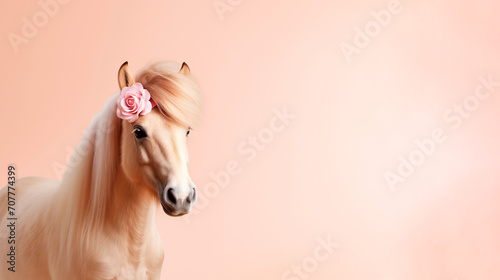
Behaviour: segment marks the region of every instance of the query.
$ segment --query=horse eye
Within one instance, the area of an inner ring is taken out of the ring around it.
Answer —
[[[139,139],[146,137],[147,137],[147,134],[143,128],[139,126],[135,126],[137,127],[134,127],[133,133],[134,133],[136,138]]]
[[[186,133],[186,137],[190,134],[191,128],[188,128],[187,132]]]

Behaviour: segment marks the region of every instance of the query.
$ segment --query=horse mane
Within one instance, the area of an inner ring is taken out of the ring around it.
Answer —
[[[60,251],[60,256],[69,255],[78,241],[83,245],[89,245],[92,233],[101,231],[104,224],[106,213],[106,206],[110,198],[121,160],[120,149],[121,121],[116,115],[116,101],[120,93],[116,93],[108,100],[103,108],[94,118],[71,158],[62,180],[60,188],[52,207],[52,215],[60,226],[57,233],[61,239],[59,250],[68,250],[64,252]],[[156,103],[159,111],[170,121],[187,126],[191,125],[199,120],[200,108],[199,89],[196,83],[191,77],[178,73],[180,65],[175,63],[167,62],[158,62],[150,65],[140,71],[136,78],[136,82],[140,82],[150,93],[152,98]]]
[[[196,82],[189,76],[179,73],[180,65],[172,62],[157,62],[146,67],[137,74],[136,81],[142,84],[144,88],[150,92],[152,98],[157,104],[158,109],[168,120],[184,126],[189,126],[195,124],[199,121],[200,111],[200,91]]]
[[[121,121],[116,115],[116,101],[120,93],[116,93],[108,100],[103,108],[93,119],[83,137],[78,144],[68,164],[53,204],[52,215],[53,219],[59,223],[59,232],[56,232],[61,240],[60,256],[70,256],[72,249],[77,248],[77,243],[88,245],[93,232],[102,230],[106,208],[106,204],[111,194],[111,188],[114,184],[116,173],[120,163],[120,143]],[[66,248],[66,252],[62,252],[63,248]]]

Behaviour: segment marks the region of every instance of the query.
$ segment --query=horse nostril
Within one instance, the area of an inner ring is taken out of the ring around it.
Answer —
[[[193,188],[192,191],[186,200],[189,203],[196,201],[196,188]]]
[[[193,191],[190,193],[186,199],[187,203],[190,203],[196,201],[196,190],[197,189],[193,188]]]
[[[173,188],[169,188],[167,191],[167,199],[171,204],[175,205],[177,203],[176,198],[174,194],[174,190]]]
[[[197,195],[196,188],[193,188],[192,200],[193,202],[196,201]]]

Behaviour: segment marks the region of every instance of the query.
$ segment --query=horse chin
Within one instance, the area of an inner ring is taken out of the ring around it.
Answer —
[[[159,203],[161,204],[164,211],[167,215],[174,217],[179,217],[184,215],[188,213],[175,213],[175,211],[171,209],[167,206],[166,207],[163,203]]]

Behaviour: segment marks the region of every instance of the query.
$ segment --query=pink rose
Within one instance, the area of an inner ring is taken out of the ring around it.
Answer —
[[[150,99],[150,93],[145,89],[143,87],[141,83],[135,83],[130,87],[124,87],[121,91],[121,93],[117,101],[117,116],[122,119],[129,121],[131,123],[137,120],[140,115],[144,115],[148,113],[152,110],[153,106]]]

